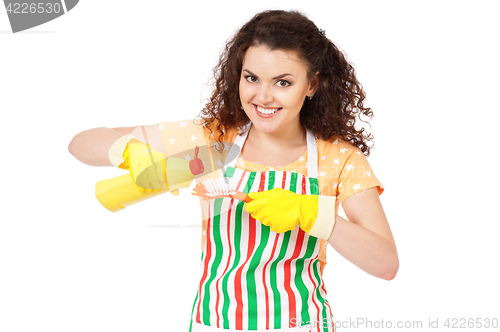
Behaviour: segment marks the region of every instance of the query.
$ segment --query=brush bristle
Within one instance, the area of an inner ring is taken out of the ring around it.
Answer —
[[[192,194],[204,198],[204,200],[209,200],[217,198],[234,198],[248,203],[252,201],[247,195],[243,193],[230,188],[230,184],[225,181],[227,179],[218,178],[216,179],[210,179],[204,180],[198,183],[193,190]]]
[[[209,179],[202,181],[202,183],[207,191],[206,195],[210,197],[223,196],[230,196],[235,194],[236,192],[234,190],[230,189],[229,184],[224,181],[223,179],[219,178],[215,179]]]

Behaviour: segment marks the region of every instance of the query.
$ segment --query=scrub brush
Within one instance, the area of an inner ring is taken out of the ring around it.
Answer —
[[[209,200],[217,198],[234,198],[243,201],[247,203],[251,202],[252,200],[249,196],[242,192],[237,191],[230,188],[228,183],[226,183],[221,177],[216,179],[210,179],[204,180],[197,184],[194,188],[192,194],[196,196],[202,197],[206,200]]]

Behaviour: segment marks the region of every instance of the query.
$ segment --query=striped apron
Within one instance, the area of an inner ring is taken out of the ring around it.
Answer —
[[[320,240],[307,234],[297,226],[294,230],[283,233],[271,232],[269,227],[262,224],[247,213],[244,207],[244,202],[228,198],[221,198],[210,201],[206,240],[202,253],[200,281],[193,307],[189,332],[257,331],[304,332],[312,331],[325,332],[333,332],[333,318],[330,306],[326,298],[326,290],[323,282],[319,260]],[[319,195],[316,140],[313,134],[307,131],[308,177],[295,172],[274,171],[262,172],[252,172],[235,168],[236,158],[227,166],[221,174],[232,188],[245,193],[252,192],[259,192],[276,188],[283,188],[299,194],[308,194]],[[238,135],[233,146],[243,147],[248,131]]]

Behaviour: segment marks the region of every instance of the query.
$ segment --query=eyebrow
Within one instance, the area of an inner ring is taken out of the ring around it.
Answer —
[[[292,77],[294,76],[288,73],[284,73],[286,74],[282,74],[273,78],[273,80],[281,79],[287,76],[292,76]],[[253,76],[257,77],[259,76],[253,73],[247,69],[242,70],[245,71],[250,75]]]

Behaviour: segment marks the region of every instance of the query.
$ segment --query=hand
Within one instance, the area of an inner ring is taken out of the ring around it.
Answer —
[[[141,190],[151,191],[167,189],[165,166],[167,159],[166,155],[153,149],[147,144],[135,139],[131,139],[128,143],[123,155],[124,161],[119,167],[124,169],[128,169],[136,186]]]
[[[257,193],[253,191],[247,195],[253,200],[245,205],[246,211],[263,224],[270,227],[271,231],[280,233],[295,229],[298,224],[303,231],[313,236],[324,239],[328,239],[333,229],[335,221],[335,197],[312,195],[301,195],[279,188]]]

